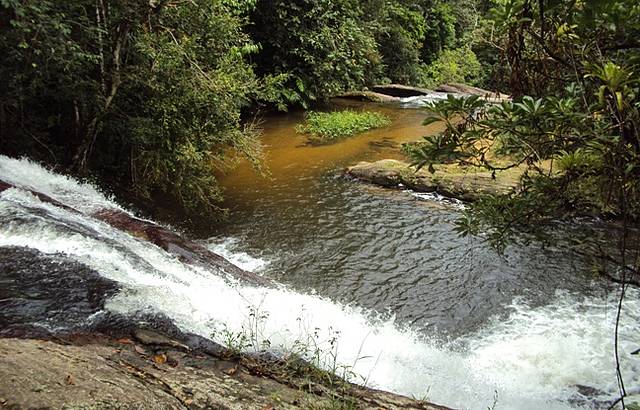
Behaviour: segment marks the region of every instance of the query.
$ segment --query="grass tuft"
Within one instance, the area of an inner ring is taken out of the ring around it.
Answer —
[[[297,126],[296,131],[302,134],[307,134],[311,143],[321,144],[328,143],[372,129],[383,127],[390,125],[391,121],[386,115],[375,112],[359,112],[351,110],[343,110],[345,111],[325,112],[309,112],[306,117],[304,123]]]

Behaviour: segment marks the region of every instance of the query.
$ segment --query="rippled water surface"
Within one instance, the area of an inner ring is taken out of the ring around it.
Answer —
[[[362,160],[401,157],[398,144],[437,131],[420,125],[425,113],[412,109],[403,110],[379,108],[395,119],[391,128],[369,132],[329,146],[306,146],[304,136],[296,134],[294,127],[301,119],[300,115],[281,116],[266,120],[265,129],[266,156],[270,177],[259,177],[247,167],[242,167],[222,181],[228,186],[228,205],[231,210],[230,219],[222,228],[223,234],[209,240],[216,245],[225,243],[235,251],[242,251],[268,261],[264,273],[305,292],[312,290],[324,296],[395,315],[400,322],[427,331],[437,327],[439,335],[458,335],[474,329],[495,314],[499,314],[517,296],[523,296],[534,305],[546,304],[558,289],[586,292],[590,283],[583,275],[587,270],[580,260],[561,249],[533,246],[509,250],[501,256],[477,239],[459,237],[454,231],[455,223],[460,214],[460,207],[444,202],[422,201],[407,192],[385,190],[339,177],[342,168]]]

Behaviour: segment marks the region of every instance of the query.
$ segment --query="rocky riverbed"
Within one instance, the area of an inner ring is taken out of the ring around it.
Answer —
[[[0,408],[15,409],[39,408],[92,409],[282,409],[389,408],[438,409],[442,407],[348,383],[301,360],[274,356],[269,354],[248,354],[224,347],[206,338],[182,331],[166,316],[159,314],[120,315],[105,310],[105,302],[120,289],[117,283],[101,276],[89,267],[70,260],[62,254],[47,255],[25,247],[0,247],[0,393]]]
[[[273,352],[262,352],[231,344],[225,347],[208,338],[179,328],[174,319],[144,305],[124,313],[108,306],[119,295],[123,297],[150,289],[149,285],[163,280],[176,273],[194,272],[193,278],[217,278],[217,283],[231,291],[239,286],[272,290],[277,284],[259,275],[239,268],[197,242],[161,225],[138,218],[119,208],[91,187],[48,172],[34,164],[0,157],[0,176],[0,214],[3,230],[0,234],[0,408],[15,409],[283,409],[297,408],[306,409],[372,408],[379,409],[438,409],[443,407],[350,383],[295,356],[277,355]],[[158,273],[144,285],[132,284],[128,275],[149,274]],[[31,173],[32,178],[23,181],[20,170]],[[190,281],[182,278],[176,286]]]

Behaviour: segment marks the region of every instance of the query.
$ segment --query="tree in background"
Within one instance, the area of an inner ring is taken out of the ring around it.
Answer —
[[[241,124],[240,113],[253,99],[268,95],[270,77],[259,83],[245,56],[257,50],[243,30],[245,22],[240,5],[220,0],[195,0],[191,2],[152,1],[148,2],[85,0],[69,2],[1,0],[0,5],[0,53],[6,57],[0,65],[1,82],[0,109],[1,152],[17,155],[28,154],[82,174],[90,171],[120,186],[130,187],[138,196],[171,195],[186,207],[213,207],[221,195],[213,177],[213,170],[224,165],[227,152],[231,151],[255,158],[257,150],[256,132]]]
[[[362,19],[362,8],[358,0],[296,0],[292,1],[276,0],[259,0],[251,16],[252,23],[250,31],[253,38],[262,48],[256,59],[260,74],[285,75],[286,81],[281,90],[282,108],[291,105],[300,105],[306,107],[347,90],[361,88],[376,79],[380,70],[380,58],[372,32],[372,28]]]
[[[451,4],[444,2],[429,2],[423,6],[423,10],[426,25],[425,30],[425,36],[421,52],[422,61],[428,64],[436,60],[439,55],[447,48],[454,46],[456,39],[456,23]]]
[[[260,51],[254,60],[259,73],[284,76],[286,80],[275,99],[280,99],[279,108],[284,109],[292,104],[307,107],[349,90],[355,90],[381,82],[393,82],[412,85],[432,85],[438,81],[475,81],[479,75],[475,56],[470,46],[470,31],[477,23],[475,0],[342,0],[338,1],[318,0],[297,0],[292,2],[276,0],[257,0],[250,16],[251,24],[249,30],[253,40],[260,46]]]
[[[419,84],[422,78],[421,68],[423,64],[421,53],[425,40],[427,25],[422,9],[417,3],[407,2],[382,1],[375,5],[375,10],[365,14],[371,17],[375,16],[374,21],[376,43],[382,58],[383,70],[383,82],[388,82],[406,84]],[[373,9],[373,5],[369,3],[369,8]]]

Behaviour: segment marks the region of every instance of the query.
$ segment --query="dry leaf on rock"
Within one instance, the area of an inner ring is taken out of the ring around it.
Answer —
[[[141,347],[137,345],[134,345],[134,350],[138,353],[142,355],[147,355],[147,351]]]
[[[157,354],[152,357],[152,360],[157,364],[163,364],[167,362],[167,356],[164,354]]]

